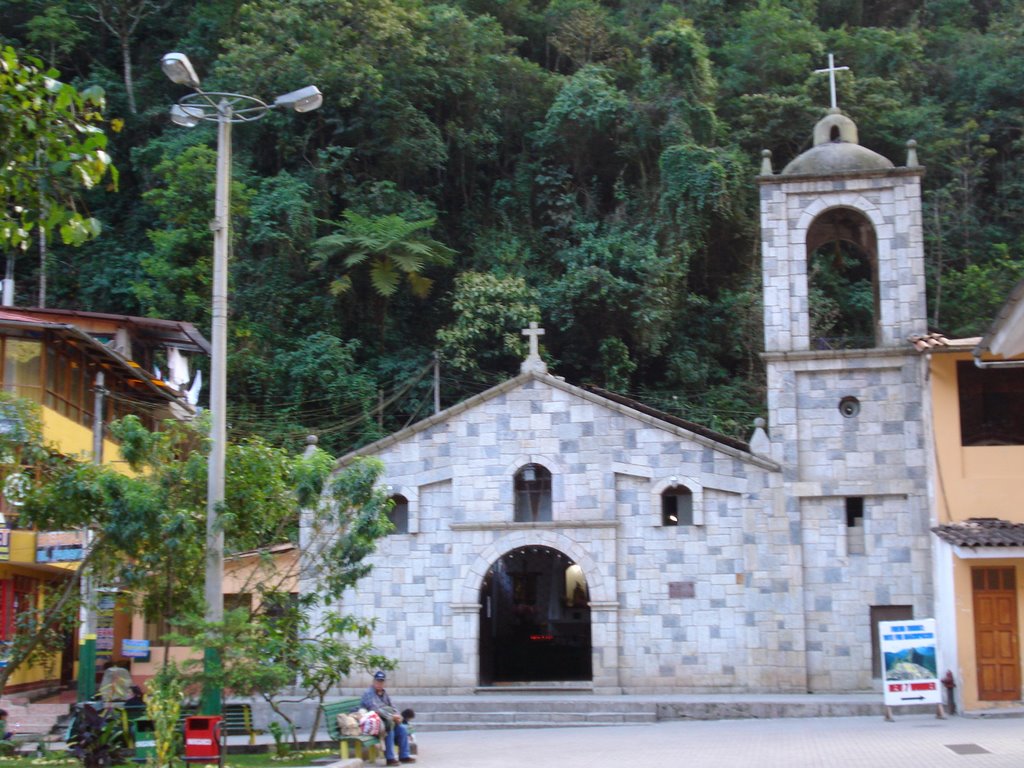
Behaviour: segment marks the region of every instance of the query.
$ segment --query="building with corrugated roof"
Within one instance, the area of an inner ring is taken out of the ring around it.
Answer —
[[[65,455],[87,461],[100,461],[124,472],[129,471],[103,427],[128,414],[136,414],[151,429],[167,418],[189,418],[196,412],[188,391],[195,382],[188,365],[189,356],[209,353],[209,344],[191,324],[157,319],[35,308],[0,308],[0,377],[4,391],[39,404],[44,440]],[[34,469],[11,456],[0,467],[0,643],[13,635],[18,614],[26,607],[41,602],[47,585],[63,580],[81,564],[84,534],[80,531],[37,531],[18,524],[18,478]],[[4,693],[53,688],[74,682],[77,638],[69,635],[66,649],[50,664],[29,664],[15,671]],[[115,612],[116,594],[108,592],[98,620],[97,652],[120,659],[120,640],[129,636],[130,617]],[[156,373],[161,366],[167,375]]]

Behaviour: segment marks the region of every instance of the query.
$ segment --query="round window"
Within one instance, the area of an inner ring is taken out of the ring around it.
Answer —
[[[839,405],[839,410],[843,417],[847,418],[851,418],[857,415],[860,411],[860,403],[857,398],[850,396],[846,396],[841,399]]]

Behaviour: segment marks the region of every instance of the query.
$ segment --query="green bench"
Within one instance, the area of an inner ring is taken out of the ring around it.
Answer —
[[[331,739],[339,742],[339,755],[341,759],[349,759],[351,747],[354,756],[370,762],[376,762],[378,755],[384,756],[384,746],[380,737],[362,734],[354,736],[342,735],[337,720],[338,714],[351,714],[360,708],[361,698],[355,697],[322,704],[321,711],[327,732]]]

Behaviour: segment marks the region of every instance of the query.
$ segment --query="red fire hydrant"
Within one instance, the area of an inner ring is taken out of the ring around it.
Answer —
[[[946,674],[941,681],[947,692],[948,705],[947,706],[947,711],[952,715],[956,715],[955,692],[955,680],[951,670],[947,670]]]

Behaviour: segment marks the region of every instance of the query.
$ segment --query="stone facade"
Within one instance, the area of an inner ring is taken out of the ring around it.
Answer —
[[[408,532],[387,536],[372,559],[373,575],[345,598],[345,610],[378,621],[374,639],[381,650],[400,661],[395,687],[415,693],[464,693],[487,684],[481,663],[489,574],[508,553],[543,547],[580,566],[588,588],[589,672],[584,683],[596,692],[843,692],[873,690],[878,684],[872,662],[876,609],[931,615],[927,428],[923,412],[924,368],[905,338],[926,328],[919,168],[888,168],[873,159],[871,169],[824,173],[761,176],[765,333],[769,426],[743,445],[617,397],[577,387],[549,374],[537,354],[537,328],[531,329],[531,353],[519,376],[357,452],[383,460],[386,485],[408,502]],[[851,211],[862,223],[857,234],[871,252],[876,304],[874,347],[849,350],[812,350],[808,295],[808,251],[817,221],[836,210]],[[528,464],[550,472],[551,520],[516,523],[516,477]],[[661,495],[682,485],[692,498],[692,524],[664,524]],[[840,146],[831,168],[871,155],[868,150],[844,155]],[[816,163],[833,150],[817,147]]]
[[[387,536],[374,556],[372,581],[345,598],[346,610],[378,620],[375,643],[401,661],[400,687],[420,692],[464,692],[477,687],[481,586],[487,572],[503,554],[521,547],[544,546],[561,552],[581,567],[589,587],[594,691],[638,692],[655,688],[692,691],[805,690],[799,539],[789,525],[779,499],[780,471],[775,462],[626,407],[544,373],[529,372],[359,452],[381,458],[386,468],[385,482],[409,501],[409,533]],[[545,466],[552,474],[552,522],[513,523],[513,474],[526,462]],[[661,490],[679,482],[694,491],[694,526],[662,526]]]

